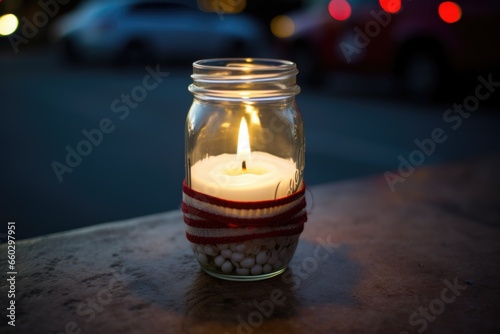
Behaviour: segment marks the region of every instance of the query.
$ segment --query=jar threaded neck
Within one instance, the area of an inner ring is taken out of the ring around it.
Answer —
[[[298,72],[295,63],[285,60],[250,58],[223,58],[219,59],[212,59],[200,60],[193,63],[193,74],[191,75],[193,82],[189,87],[189,91],[197,98],[204,100],[248,101],[257,100],[273,100],[280,99],[297,95],[300,91],[300,87],[296,83],[296,76]]]

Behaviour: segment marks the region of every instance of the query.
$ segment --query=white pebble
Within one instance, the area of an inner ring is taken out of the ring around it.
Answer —
[[[231,262],[229,261],[225,261],[221,267],[222,272],[226,273],[230,273],[233,269],[233,266]]]
[[[217,244],[217,248],[222,251],[223,250],[227,249],[229,247],[228,244]]]
[[[211,245],[205,245],[204,248],[205,255],[206,254],[210,256],[216,256],[219,252],[216,247],[215,247]]]
[[[272,267],[270,264],[266,263],[263,267],[263,273],[266,274],[271,272],[273,268]]]
[[[215,257],[214,262],[217,267],[221,267],[223,264],[225,260],[225,258],[223,256],[219,255]]]
[[[238,262],[244,259],[245,257],[246,256],[242,253],[236,252],[234,254],[233,252],[231,256],[231,260],[234,260],[232,261]]]
[[[204,253],[204,249],[203,245],[196,245],[196,251],[199,253]]]
[[[238,244],[235,248],[237,252],[243,253],[245,251],[246,247],[246,246],[243,242],[242,244]]]
[[[208,259],[206,255],[202,253],[198,253],[196,256],[196,257],[200,263],[205,264],[209,263],[208,262]]]
[[[269,255],[267,263],[271,265],[274,265],[278,260],[278,254],[275,249],[271,250]]]
[[[256,263],[260,265],[261,265],[267,262],[268,258],[267,257],[266,251],[261,251],[257,254],[256,259]]]
[[[232,251],[230,249],[226,249],[222,251],[221,250],[221,255],[225,258],[230,258],[232,254]]]
[[[238,245],[234,243],[230,243],[232,244],[229,244],[229,248],[233,251],[236,251],[236,246]]]
[[[236,271],[238,275],[245,275],[243,276],[249,275],[250,270],[247,268],[237,268]]]
[[[252,268],[254,266],[255,262],[254,258],[248,257],[244,259],[240,262],[241,267],[246,268]]]
[[[250,269],[252,275],[258,275],[262,274],[262,270],[263,270],[262,266],[259,264],[254,265],[251,269],[251,271]]]

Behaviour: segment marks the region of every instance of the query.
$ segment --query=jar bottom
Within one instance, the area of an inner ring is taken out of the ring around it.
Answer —
[[[287,237],[275,237],[251,240],[238,243],[222,244],[197,244],[191,243],[192,248],[195,256],[203,270],[212,276],[223,279],[235,281],[252,281],[261,280],[273,277],[282,273],[287,267],[296,250],[299,235]]]
[[[214,277],[221,279],[232,281],[258,281],[268,279],[279,275],[283,273],[287,268],[287,266],[284,267],[276,271],[270,273],[258,275],[253,276],[253,275],[244,276],[240,275],[232,275],[224,274],[220,272],[216,271],[213,271],[207,268],[202,267],[203,270],[208,274]]]

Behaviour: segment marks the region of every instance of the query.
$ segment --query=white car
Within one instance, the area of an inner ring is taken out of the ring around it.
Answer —
[[[53,40],[64,46],[65,54],[70,60],[100,60],[129,62],[172,59],[194,60],[202,58],[237,56],[252,57],[262,56],[261,51],[266,49],[267,38],[264,29],[257,20],[242,14],[214,13],[204,12],[197,7],[171,1],[158,1],[123,0],[119,1],[91,1],[84,3],[74,11],[60,18],[53,26],[51,31]]]

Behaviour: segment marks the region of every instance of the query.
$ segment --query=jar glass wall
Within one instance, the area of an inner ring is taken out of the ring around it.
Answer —
[[[297,70],[294,63],[282,60],[262,59],[209,59],[195,62],[193,66],[193,83],[188,88],[194,96],[193,103],[187,116],[185,132],[185,163],[186,171],[185,186],[199,196],[206,195],[206,200],[198,198],[193,205],[202,207],[201,212],[207,207],[206,202],[213,206],[213,201],[223,200],[218,208],[235,201],[237,208],[227,208],[217,213],[217,217],[223,216],[257,224],[262,221],[263,216],[270,217],[266,223],[245,228],[238,226],[215,238],[206,237],[207,243],[200,241],[192,242],[194,252],[203,269],[212,275],[228,279],[243,280],[263,279],[282,273],[293,255],[298,239],[298,224],[294,229],[271,227],[285,224],[275,220],[292,219],[285,214],[299,201],[291,197],[303,189],[305,143],[302,119],[294,97],[300,90],[296,83]],[[262,203],[265,207],[249,210],[237,203]],[[262,231],[272,231],[251,236],[246,235],[252,228]],[[202,233],[224,233],[211,231],[206,227]],[[191,226],[192,230],[201,233],[199,228]],[[206,216],[211,216],[214,212],[206,212]],[[280,205],[272,202],[277,200],[281,200]]]

